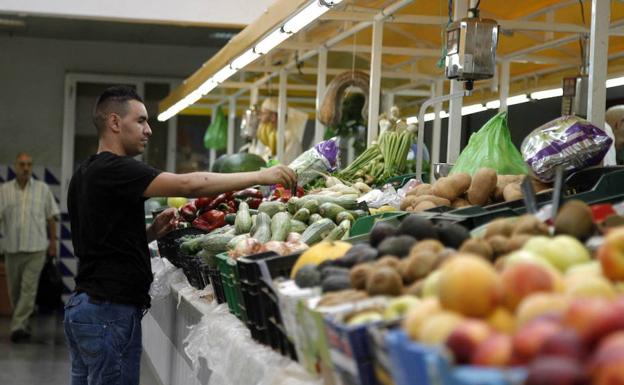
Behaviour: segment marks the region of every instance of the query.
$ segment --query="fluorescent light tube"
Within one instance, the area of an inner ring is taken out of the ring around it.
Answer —
[[[304,8],[294,16],[286,22],[283,26],[283,31],[287,33],[294,34],[298,32],[323,14],[329,10],[329,8],[323,5],[318,1],[314,1]]]
[[[265,54],[272,50],[275,47],[280,44],[288,38],[289,34],[283,32],[280,27],[268,35],[263,39],[254,47],[254,51],[259,54]]]
[[[608,79],[606,82],[606,88],[610,88],[624,85],[624,77],[620,77],[616,78]]]
[[[253,48],[251,48],[232,61],[230,65],[234,70],[239,70],[243,68],[261,56],[259,53],[254,52]]]
[[[462,107],[461,112],[462,116],[471,114],[483,111],[487,109],[484,105],[480,104],[473,104],[475,105],[471,105]]]
[[[530,98],[533,99],[538,100],[555,97],[562,96],[563,94],[563,89],[561,88],[555,88],[557,89],[552,89],[534,92],[530,94]]]
[[[215,74],[211,79],[213,81],[217,83],[221,83],[228,79],[230,77],[237,72],[236,70],[232,68],[229,65],[224,67]]]
[[[507,105],[510,106],[512,105],[524,103],[529,101],[530,100],[525,93],[520,95],[518,95],[510,97],[507,100]]]
[[[487,109],[496,109],[500,108],[500,100],[494,100],[487,102],[485,105]]]

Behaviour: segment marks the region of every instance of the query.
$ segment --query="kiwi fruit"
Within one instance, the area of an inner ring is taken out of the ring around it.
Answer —
[[[407,235],[399,235],[401,236],[389,237],[383,240],[378,246],[378,251],[379,255],[394,255],[400,258],[402,258],[409,254],[412,247],[416,242],[416,240],[414,237]]]
[[[532,235],[528,234],[517,234],[510,237],[508,243],[506,252],[508,253],[521,249],[527,241],[533,237]]]
[[[509,238],[503,235],[495,235],[487,239],[487,241],[491,247],[493,251],[494,257],[497,257],[506,254],[508,251]]]
[[[527,214],[520,217],[515,224],[513,229],[512,235],[520,234],[541,235],[549,235],[549,231],[548,226],[543,223],[533,215]]]
[[[489,238],[496,235],[500,235],[508,237],[512,235],[514,228],[513,224],[510,222],[508,218],[499,218],[489,223],[486,228],[485,239]]]
[[[377,247],[382,241],[388,237],[394,236],[398,235],[398,231],[396,227],[386,222],[378,222],[374,224],[369,237],[369,242],[372,247]]]
[[[405,217],[402,221],[398,229],[400,234],[408,235],[415,238],[416,240],[431,239],[438,239],[438,234],[437,230],[433,224],[429,219],[420,216],[418,215],[412,214]]]
[[[427,239],[417,243],[411,248],[410,253],[411,254],[417,253],[421,251],[429,251],[434,253],[438,253],[442,251],[445,247],[443,243],[437,240]]]
[[[397,257],[393,255],[385,255],[374,263],[375,268],[383,266],[388,266],[398,271],[399,269],[400,262],[401,260]]]
[[[406,259],[402,266],[403,267],[402,276],[404,282],[410,283],[427,276],[430,272],[434,270],[438,262],[439,258],[438,254],[430,251],[425,250],[411,256]]]
[[[366,283],[366,290],[369,295],[381,295],[396,296],[401,295],[403,288],[402,279],[398,272],[393,268],[386,266],[382,266],[375,269],[368,275]]]
[[[563,205],[556,217],[554,222],[555,234],[566,234],[574,237],[582,241],[584,241],[593,235],[595,230],[591,208],[584,202],[577,200],[570,200]]]
[[[353,267],[350,271],[349,275],[351,286],[356,289],[360,290],[364,290],[366,287],[366,282],[368,276],[372,270],[372,266],[369,264],[360,264]]]
[[[485,239],[481,238],[472,238],[463,243],[458,252],[465,253],[470,253],[478,255],[488,260],[493,261],[494,253],[490,245]]]
[[[458,224],[452,224],[446,223],[444,224],[439,224],[437,228],[440,241],[446,246],[451,248],[458,249],[464,242],[466,240],[470,238],[470,234],[468,230],[463,226]]]
[[[420,296],[422,292],[422,288],[424,284],[424,280],[419,280],[414,282],[410,285],[404,288],[403,294],[406,295],[413,295],[419,297],[421,297]]]

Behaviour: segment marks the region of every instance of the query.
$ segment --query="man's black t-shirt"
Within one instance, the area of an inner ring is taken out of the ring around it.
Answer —
[[[75,278],[77,291],[118,303],[133,304],[143,308],[149,307],[150,299],[148,294],[152,278],[145,223],[143,193],[160,171],[130,157],[123,157],[107,152],[102,152],[87,159],[74,174],[70,183],[68,198],[68,211],[70,216],[74,253],[78,259],[78,271]]]

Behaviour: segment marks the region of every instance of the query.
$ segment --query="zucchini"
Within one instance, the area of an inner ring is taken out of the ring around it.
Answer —
[[[301,241],[309,245],[312,245],[324,239],[336,226],[332,220],[325,218],[316,222],[311,225],[303,232],[302,236]]]
[[[299,199],[298,197],[293,197],[291,198],[290,198],[286,205],[287,207],[287,211],[292,215],[294,215],[297,211],[297,203]]]
[[[312,214],[309,219],[308,224],[310,224],[310,225],[324,218],[319,214],[317,213],[314,214]]]
[[[279,212],[283,212],[286,211],[286,206],[284,203],[276,201],[272,201],[274,202],[265,202],[261,203],[258,209],[259,214],[260,213],[265,213],[270,217],[272,217]]]
[[[244,233],[246,234],[241,234],[234,237],[227,243],[226,248],[228,250],[234,250],[238,244],[239,243],[251,237],[249,233]]]
[[[344,220],[336,227],[332,230],[331,229],[330,233],[322,240],[327,241],[339,240],[343,238],[345,234],[347,234],[350,229],[351,223],[349,220]]]
[[[295,232],[300,234],[304,232],[308,226],[303,222],[293,219],[289,222],[291,222],[291,226],[290,230],[291,232]]]
[[[368,216],[369,214],[367,211],[359,209],[355,210],[349,210],[348,212],[352,215],[354,219],[358,219],[365,216]]]
[[[214,254],[218,254],[226,251],[228,242],[230,242],[234,236],[233,234],[208,234],[203,237],[201,244],[202,249],[206,251]]]
[[[234,225],[235,223],[236,218],[237,214],[235,213],[230,213],[225,215],[225,222],[229,225]]]
[[[325,218],[332,219],[330,220],[335,221],[338,214],[346,210],[343,207],[333,203],[327,202],[322,204],[321,204],[319,208],[319,214]]]
[[[348,210],[353,210],[357,208],[358,204],[357,199],[353,196],[348,196],[334,197],[319,195],[308,195],[299,199],[296,204],[298,208],[302,208],[305,203],[311,200],[316,200],[320,206],[325,203],[332,203],[340,206]]]
[[[235,228],[237,234],[241,234],[248,233],[252,226],[252,222],[248,204],[245,202],[241,202],[235,219]]]
[[[349,220],[352,224],[355,220],[353,216],[350,212],[346,211],[341,211],[343,212],[339,212],[336,217],[335,220],[336,223],[339,224],[345,220]]]
[[[256,229],[252,236],[254,238],[263,244],[271,240],[271,220],[270,216],[266,213],[260,212],[257,217],[256,222]]]
[[[249,232],[251,234],[255,233],[256,229],[257,218],[257,214],[253,215],[252,214],[251,219],[252,225]]]
[[[319,203],[317,200],[313,199],[309,200],[308,200],[303,204],[302,208],[308,209],[310,213],[311,214],[318,213],[319,207]]]
[[[309,221],[310,216],[311,212],[306,208],[302,208],[296,212],[293,217],[294,220],[297,220],[306,223]]]
[[[284,212],[280,212],[273,216],[271,223],[271,240],[276,241],[285,241],[287,236],[290,231],[291,225],[290,214]]]

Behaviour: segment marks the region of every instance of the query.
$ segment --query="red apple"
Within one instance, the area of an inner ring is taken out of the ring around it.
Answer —
[[[582,340],[578,333],[574,329],[564,329],[560,330],[546,339],[538,351],[538,356],[556,356],[565,357],[581,361],[583,360],[586,354],[586,350]]]
[[[572,301],[564,315],[564,325],[577,331],[586,344],[591,344],[607,333],[609,328],[607,320],[613,319],[613,324],[620,317],[613,312],[619,313],[619,306],[614,302],[599,298],[580,298]]]
[[[587,376],[579,362],[570,358],[553,356],[546,356],[535,360],[528,366],[528,375],[524,385],[588,385],[589,381]]]
[[[624,280],[624,226],[610,231],[605,238],[603,244],[599,249],[597,255],[602,267],[603,274],[611,280]]]
[[[520,328],[513,337],[514,357],[520,362],[529,362],[534,358],[541,348],[543,344],[548,338],[561,330],[562,326],[556,321],[545,318],[540,318],[530,322]]]
[[[624,383],[624,332],[620,331],[611,335],[601,342],[592,359],[589,365],[589,370],[592,380],[592,384],[597,385],[603,385],[620,384]]]
[[[461,364],[465,364],[469,362],[471,357],[478,346],[494,332],[489,325],[484,321],[473,319],[466,319],[459,323],[454,329],[446,340],[446,344],[453,353],[456,363]]]
[[[512,339],[509,335],[499,333],[495,333],[490,336],[477,347],[472,357],[471,361],[471,365],[502,367],[509,365],[511,363],[513,350]]]
[[[528,262],[520,262],[506,267],[502,273],[501,278],[504,303],[509,309],[514,310],[523,299],[533,293],[538,292],[551,292],[556,290],[556,285],[554,273],[548,270],[546,266]]]

